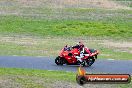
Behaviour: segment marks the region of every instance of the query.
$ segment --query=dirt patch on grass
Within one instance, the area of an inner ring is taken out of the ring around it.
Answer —
[[[23,86],[22,85],[18,83],[13,80],[12,81],[12,77],[6,76],[0,76],[0,88],[23,88]]]
[[[45,7],[45,6],[53,8],[57,8],[72,7],[72,8],[79,7],[79,8],[82,7],[84,8],[87,7],[85,8],[90,7],[104,8],[113,9],[130,9],[130,8],[124,5],[122,5],[118,3],[115,2],[117,1],[103,0],[14,0],[10,1],[6,0],[1,0],[0,3],[1,4],[4,6],[10,7],[11,6],[26,7],[35,7],[33,8],[40,7]],[[4,3],[6,2],[8,1],[8,3]],[[12,3],[16,2],[15,3],[15,4]]]
[[[132,42],[117,42],[105,41],[106,42],[102,43],[101,44],[110,46],[120,48],[132,48]]]
[[[50,79],[37,77],[23,76],[15,75],[17,76],[0,76],[0,88],[44,88],[42,87],[47,88],[107,88],[105,87],[110,88],[116,88],[117,85],[105,84],[88,84],[81,86],[74,82],[69,82],[65,81],[55,80],[56,79],[52,80]]]
[[[70,46],[74,45],[79,41],[83,41],[86,46],[90,48],[92,48],[99,49],[103,47],[103,48],[107,48],[112,49],[115,51],[116,50],[118,52],[125,52],[132,53],[132,42],[119,41],[115,41],[117,42],[107,39],[109,40],[104,40],[89,38],[84,39],[86,38],[79,39],[73,38],[69,39],[71,38],[66,39],[62,38],[58,37],[60,38],[50,38],[46,37],[42,38],[30,36],[25,36],[17,35],[19,36],[15,35],[17,36],[0,36],[0,44],[2,45],[7,44],[9,46],[10,44],[15,46],[11,46],[13,47],[17,50],[17,48],[14,47],[20,47],[20,51],[24,53],[25,52],[33,54],[35,53],[36,54],[47,55],[49,53],[51,55],[58,55],[59,52],[61,48],[65,46],[67,43]],[[10,52],[13,49],[14,52],[14,49],[12,48],[10,48],[11,49]],[[105,54],[104,56],[106,56]],[[59,42],[56,42],[57,41]],[[19,50],[19,48],[18,49]]]
[[[114,9],[130,9],[130,8],[124,5],[124,6],[120,4],[115,2],[116,1],[102,0],[50,0],[47,2],[51,1],[49,2],[52,3],[56,6],[55,7],[59,6],[60,7],[69,7],[67,6],[75,8],[76,7],[81,7],[86,8],[90,7],[99,8]]]
[[[86,84],[82,86],[78,85],[80,84],[67,82],[61,81],[57,81],[52,84],[52,88],[116,88],[117,86],[118,85],[105,84]]]
[[[84,5],[85,6],[86,4],[86,7],[91,7],[89,6],[99,8],[114,9],[130,9],[130,8],[124,5],[122,5],[118,3],[115,2],[117,1],[103,0],[65,0],[62,2],[70,5],[76,5],[80,6]]]
[[[29,46],[32,45],[36,45],[38,41],[38,40],[31,37],[17,36],[19,37],[15,36],[9,36],[11,37],[7,36],[1,36],[0,38],[0,42],[7,43],[14,43],[18,45],[25,45]]]
[[[114,48],[121,51],[122,52],[127,52],[132,53],[132,42],[119,41],[117,42],[107,40],[103,41],[101,41],[103,42],[99,44],[106,46],[108,48]]]
[[[0,0],[0,15],[12,15],[32,18],[47,19],[76,19],[95,20],[105,19],[111,17],[117,17],[119,16],[125,18],[123,17],[127,18],[130,17],[130,14],[124,14],[118,13],[118,9],[125,9],[126,11],[129,10],[131,11],[131,7],[129,7],[123,4],[116,3],[115,1],[101,0]],[[64,9],[72,9],[71,11],[67,11]],[[116,11],[111,13],[112,12],[110,10]],[[76,10],[80,10],[80,11],[76,12]],[[108,12],[105,11],[108,10]],[[104,11],[106,12],[101,12]],[[75,12],[74,10],[75,8]],[[83,9],[81,10],[79,9]],[[96,10],[97,8],[97,12]],[[87,10],[84,10],[85,9]],[[100,11],[101,10],[103,11]]]

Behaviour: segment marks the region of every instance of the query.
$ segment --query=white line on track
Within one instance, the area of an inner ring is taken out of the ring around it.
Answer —
[[[17,55],[11,55],[14,56],[19,56]]]
[[[116,60],[114,59],[106,59],[109,60]]]

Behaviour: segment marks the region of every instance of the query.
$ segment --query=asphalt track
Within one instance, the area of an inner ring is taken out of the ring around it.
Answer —
[[[53,70],[70,71],[75,72],[78,70],[76,69],[80,66],[74,65],[69,65],[57,66],[54,62],[54,58],[52,57],[35,57],[19,56],[0,56],[0,67],[17,68],[25,68],[36,69]],[[132,60],[102,60],[98,59],[91,67],[85,67],[85,70],[90,73],[111,73],[118,74],[116,73],[127,74],[125,73],[129,74],[132,74]]]

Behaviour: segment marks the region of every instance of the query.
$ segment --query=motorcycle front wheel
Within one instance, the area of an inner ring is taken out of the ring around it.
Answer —
[[[91,66],[95,61],[94,57],[92,57],[88,59],[87,62],[87,66]]]

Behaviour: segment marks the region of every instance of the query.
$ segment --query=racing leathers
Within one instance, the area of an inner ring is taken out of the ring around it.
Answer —
[[[85,56],[91,56],[91,52],[90,51],[87,47],[83,47],[80,51],[80,56],[76,56],[77,60],[81,62],[82,62],[82,58]]]

